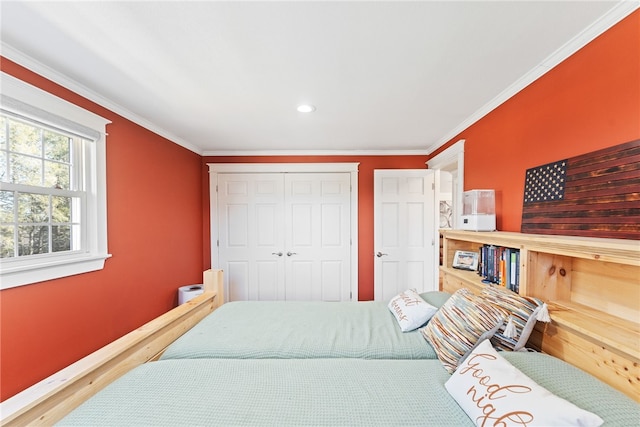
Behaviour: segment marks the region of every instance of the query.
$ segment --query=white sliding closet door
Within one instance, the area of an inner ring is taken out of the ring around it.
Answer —
[[[226,300],[307,300],[336,301],[351,300],[357,281],[353,261],[358,256],[353,244],[352,226],[357,213],[353,211],[352,172],[302,173],[257,172],[253,173],[217,173],[211,178],[212,218],[212,267],[224,269]]]

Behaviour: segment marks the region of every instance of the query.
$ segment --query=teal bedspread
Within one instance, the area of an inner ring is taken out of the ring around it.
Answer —
[[[443,385],[449,376],[437,360],[296,359],[292,360],[254,359],[184,359],[153,362],[138,367],[91,398],[61,421],[59,425],[68,426],[283,426],[472,426],[472,422],[449,395]],[[633,426],[640,420],[640,405],[589,375],[557,359],[538,353],[508,353],[504,356],[513,364],[549,390],[581,407],[598,414],[605,422],[604,426]]]
[[[209,315],[171,345],[163,355],[161,359],[198,358],[355,358],[378,359],[436,359],[435,352],[418,331],[402,332],[385,302],[266,302],[244,301],[226,303]],[[441,306],[449,295],[441,292],[430,293],[428,298],[433,305]]]

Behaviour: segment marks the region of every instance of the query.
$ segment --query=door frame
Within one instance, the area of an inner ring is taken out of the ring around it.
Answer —
[[[219,250],[218,244],[220,232],[217,219],[218,206],[217,193],[218,175],[226,173],[326,173],[335,172],[350,173],[350,242],[351,246],[350,255],[351,272],[350,281],[350,292],[352,301],[358,301],[358,169],[360,162],[344,162],[342,163],[207,163],[209,171],[210,242],[211,256],[211,268],[218,268]]]
[[[462,224],[461,219],[463,208],[464,174],[464,150],[465,140],[461,139],[431,159],[426,162],[428,169],[436,170],[436,181],[435,185],[436,193],[436,204],[439,208],[440,199],[440,178],[439,171],[444,170],[452,173],[453,179],[453,220],[452,229],[459,229]]]
[[[442,199],[441,194],[442,189],[440,172],[445,171],[451,173],[452,177],[452,187],[451,191],[452,195],[452,229],[459,229],[462,224],[463,201],[464,181],[464,152],[465,140],[461,139],[443,151],[426,162],[427,168],[435,170],[436,207],[438,208]],[[437,264],[440,264],[440,258],[438,255]],[[440,215],[438,211],[436,218]]]

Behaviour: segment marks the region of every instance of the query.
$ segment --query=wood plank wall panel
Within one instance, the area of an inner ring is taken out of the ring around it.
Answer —
[[[640,239],[640,139],[527,170],[527,177],[548,167],[565,168],[555,175],[560,179],[542,179],[538,182],[530,185],[526,183],[521,228],[522,233],[549,234],[628,239]],[[532,197],[532,193],[544,195],[541,197]]]

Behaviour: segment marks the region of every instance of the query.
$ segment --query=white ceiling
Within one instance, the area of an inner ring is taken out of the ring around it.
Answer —
[[[429,153],[639,6],[637,1],[510,1],[312,2],[116,1],[0,2],[2,55],[19,63],[200,154],[335,153]],[[298,103],[311,103],[318,109],[311,114],[297,113]]]

